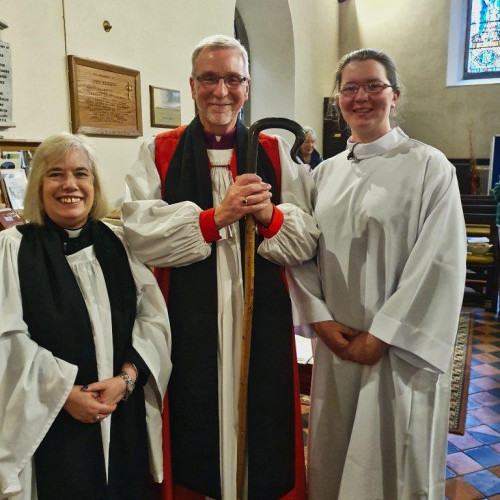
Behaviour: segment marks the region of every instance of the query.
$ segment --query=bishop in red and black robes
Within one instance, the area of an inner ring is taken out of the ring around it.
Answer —
[[[243,300],[242,254],[244,232],[237,222],[218,230],[214,221],[214,211],[236,176],[245,172],[247,130],[240,121],[232,132],[219,137],[206,133],[196,117],[189,125],[159,135],[142,146],[138,160],[127,176],[127,197],[122,209],[126,236],[133,251],[148,265],[154,266],[168,304],[172,331],[172,354],[173,370],[168,392],[168,410],[165,421],[169,430],[165,464],[167,493],[176,499],[208,498],[231,500],[236,499],[236,449],[238,426],[237,417]],[[312,215],[313,184],[308,171],[290,160],[288,145],[281,138],[260,134],[257,175],[272,186],[273,217],[269,227],[258,226],[255,283],[255,295],[248,398],[247,495],[249,500],[305,499],[305,480],[297,370],[290,300],[283,267],[300,265],[314,256],[319,233]]]

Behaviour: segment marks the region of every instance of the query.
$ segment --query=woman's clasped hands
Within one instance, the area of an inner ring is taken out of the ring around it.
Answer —
[[[122,377],[116,376],[83,386],[79,385],[74,385],[64,405],[64,409],[74,418],[83,423],[96,423],[104,419],[113,413],[116,409],[118,404],[124,397],[126,392],[126,384]]]
[[[331,350],[340,358],[343,360],[354,362],[359,364],[372,365],[379,361],[390,345],[366,331],[362,331],[356,330],[336,321],[330,320],[328,321],[323,321],[312,324],[313,329],[327,346]]]

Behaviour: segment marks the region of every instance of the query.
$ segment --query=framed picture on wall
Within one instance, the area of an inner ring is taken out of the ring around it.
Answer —
[[[150,96],[150,107],[151,127],[174,128],[181,125],[180,96],[180,91],[166,88],[151,86],[149,86]]]
[[[114,65],[69,55],[68,59],[72,126],[73,133],[80,133],[90,135],[137,137],[143,135],[140,81],[140,75],[139,71]]]

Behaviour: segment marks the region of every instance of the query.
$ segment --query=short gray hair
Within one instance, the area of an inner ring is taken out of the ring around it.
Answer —
[[[192,77],[196,76],[194,72],[194,67],[197,59],[201,51],[206,48],[211,49],[235,49],[239,51],[244,62],[245,76],[249,77],[249,63],[248,54],[244,46],[236,39],[227,35],[217,34],[208,37],[200,41],[195,47],[192,53],[191,62],[192,60]]]
[[[94,203],[88,217],[93,220],[101,219],[107,214],[108,206],[102,187],[97,165],[98,161],[92,145],[86,137],[79,135],[75,135],[65,132],[50,136],[39,145],[31,162],[29,178],[24,200],[24,207],[23,214],[26,220],[37,225],[43,225],[45,211],[42,202],[42,186],[45,175],[48,169],[52,164],[63,160],[68,152],[81,151],[87,156],[93,177],[94,191]]]
[[[308,135],[315,141],[317,140],[317,136],[315,131],[312,127],[308,126],[304,126],[302,127],[304,131],[306,136]]]

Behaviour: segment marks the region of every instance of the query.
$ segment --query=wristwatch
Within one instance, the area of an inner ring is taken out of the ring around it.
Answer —
[[[126,385],[125,394],[123,398],[121,399],[124,401],[128,400],[128,399],[132,393],[135,387],[135,382],[125,371],[121,371],[118,375],[118,377],[120,377],[125,381]]]

